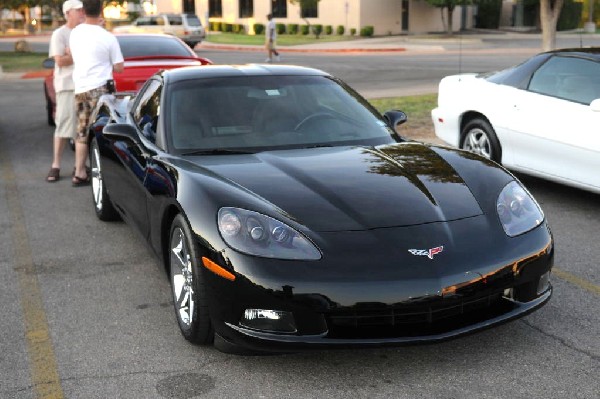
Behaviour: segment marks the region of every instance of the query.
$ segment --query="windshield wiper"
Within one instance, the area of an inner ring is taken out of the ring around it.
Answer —
[[[182,156],[203,155],[221,155],[242,154],[252,154],[256,152],[251,151],[247,151],[235,149],[227,149],[215,148],[213,149],[206,149],[187,152],[181,154]]]

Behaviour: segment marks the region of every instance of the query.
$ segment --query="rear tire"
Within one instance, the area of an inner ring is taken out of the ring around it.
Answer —
[[[193,343],[204,345],[212,344],[214,339],[214,332],[209,314],[207,299],[207,294],[200,263],[201,256],[198,249],[193,240],[191,230],[183,216],[179,213],[173,220],[170,231],[169,248],[169,270],[174,306],[177,319],[181,332],[185,339]]]
[[[90,148],[91,180],[92,192],[95,212],[98,218],[103,221],[111,221],[120,219],[120,217],[113,205],[111,201],[103,179],[103,174],[99,148],[96,138],[93,138]]]
[[[500,164],[502,156],[500,143],[493,128],[488,121],[482,118],[475,118],[467,123],[462,130],[460,148],[477,154],[492,160]]]

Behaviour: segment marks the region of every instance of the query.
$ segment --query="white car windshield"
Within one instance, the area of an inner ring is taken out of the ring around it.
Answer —
[[[168,94],[168,138],[173,149],[180,153],[217,149],[222,150],[232,149],[255,151],[271,149],[347,145],[374,145],[395,142],[395,135],[378,112],[356,93],[329,77],[321,76],[245,76],[238,77],[214,78],[180,82],[171,85]]]

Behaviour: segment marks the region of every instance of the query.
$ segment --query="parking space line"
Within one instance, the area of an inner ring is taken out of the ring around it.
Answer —
[[[567,272],[553,266],[552,273],[558,277],[570,283],[590,292],[600,296],[600,286],[594,284],[589,281],[579,277]]]
[[[20,203],[17,183],[14,171],[2,143],[0,147],[0,173],[4,180],[10,227],[10,232],[14,254],[15,269],[18,275],[19,293],[22,308],[25,327],[25,334],[31,378],[36,398],[47,398],[60,399],[64,397],[61,384],[43,302],[25,223],[24,213]]]

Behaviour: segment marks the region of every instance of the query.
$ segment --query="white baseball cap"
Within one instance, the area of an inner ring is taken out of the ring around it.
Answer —
[[[72,9],[80,9],[84,6],[80,0],[66,0],[63,4],[62,9],[65,16],[67,12]]]

